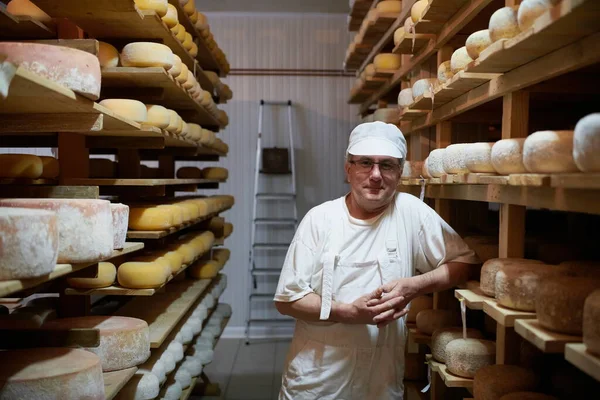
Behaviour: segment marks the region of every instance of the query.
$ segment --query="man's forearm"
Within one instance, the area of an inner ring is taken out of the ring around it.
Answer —
[[[413,278],[417,288],[417,295],[423,295],[434,292],[446,290],[465,282],[475,276],[479,266],[474,264],[469,264],[457,262],[451,262],[442,265],[434,270],[422,275],[415,276]]]
[[[296,319],[313,322],[320,321],[321,303],[321,297],[313,292],[296,301],[292,302],[275,302],[275,305],[278,311],[282,314],[290,316]],[[330,314],[328,321],[333,322],[342,322],[349,323],[352,319],[352,305],[340,303],[333,301]]]

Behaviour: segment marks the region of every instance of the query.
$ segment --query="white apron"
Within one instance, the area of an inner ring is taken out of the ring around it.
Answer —
[[[373,325],[359,325],[328,322],[310,322],[298,320],[285,367],[279,399],[284,400],[403,400],[404,352],[406,337],[405,316],[381,329]],[[323,273],[321,320],[326,320],[329,316],[332,300],[344,303],[351,303],[361,296],[371,293],[383,284],[410,275],[410,267],[401,264],[398,250],[396,222],[393,217],[395,208],[393,204],[382,218],[391,218],[386,235],[386,248],[376,259],[358,263],[346,263],[339,255],[342,246],[340,235],[334,232],[329,235],[328,243],[322,257]]]

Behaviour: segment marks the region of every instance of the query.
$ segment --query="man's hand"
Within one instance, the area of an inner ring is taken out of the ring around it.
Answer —
[[[399,318],[405,315],[408,311],[406,307],[410,301],[418,295],[418,288],[416,282],[413,278],[403,278],[386,284],[380,287],[376,292],[381,292],[380,298],[374,298],[368,301],[367,305],[371,311],[376,311],[378,315],[373,320],[378,326],[382,327]]]
[[[384,293],[383,292],[383,286],[373,292],[357,299],[353,302],[349,304],[338,304],[339,308],[332,310],[332,313],[336,314],[336,319],[340,322],[351,324],[362,324],[377,325],[382,313],[393,313],[395,304],[403,300],[397,299],[379,305],[371,306],[367,305],[371,302],[378,301]]]

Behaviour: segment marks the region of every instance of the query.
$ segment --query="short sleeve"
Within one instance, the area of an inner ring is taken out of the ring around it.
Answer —
[[[418,235],[419,244],[419,248],[417,256],[416,269],[422,273],[426,273],[448,262],[461,262],[471,264],[479,264],[480,262],[474,251],[470,249],[467,245],[451,226],[446,223],[436,212],[427,207],[421,215],[421,228]]]
[[[284,263],[274,298],[275,301],[282,302],[293,302],[302,298],[313,291],[310,285],[312,275],[315,263],[315,254],[300,238],[295,238],[289,248]]]

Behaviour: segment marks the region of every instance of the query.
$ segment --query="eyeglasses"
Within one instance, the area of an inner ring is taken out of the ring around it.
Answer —
[[[400,167],[399,164],[388,161],[376,162],[372,160],[366,159],[362,159],[357,161],[352,160],[348,162],[358,167],[359,172],[365,173],[369,172],[373,169],[374,165],[378,165],[381,172],[385,172],[389,172],[388,173],[397,171]]]

